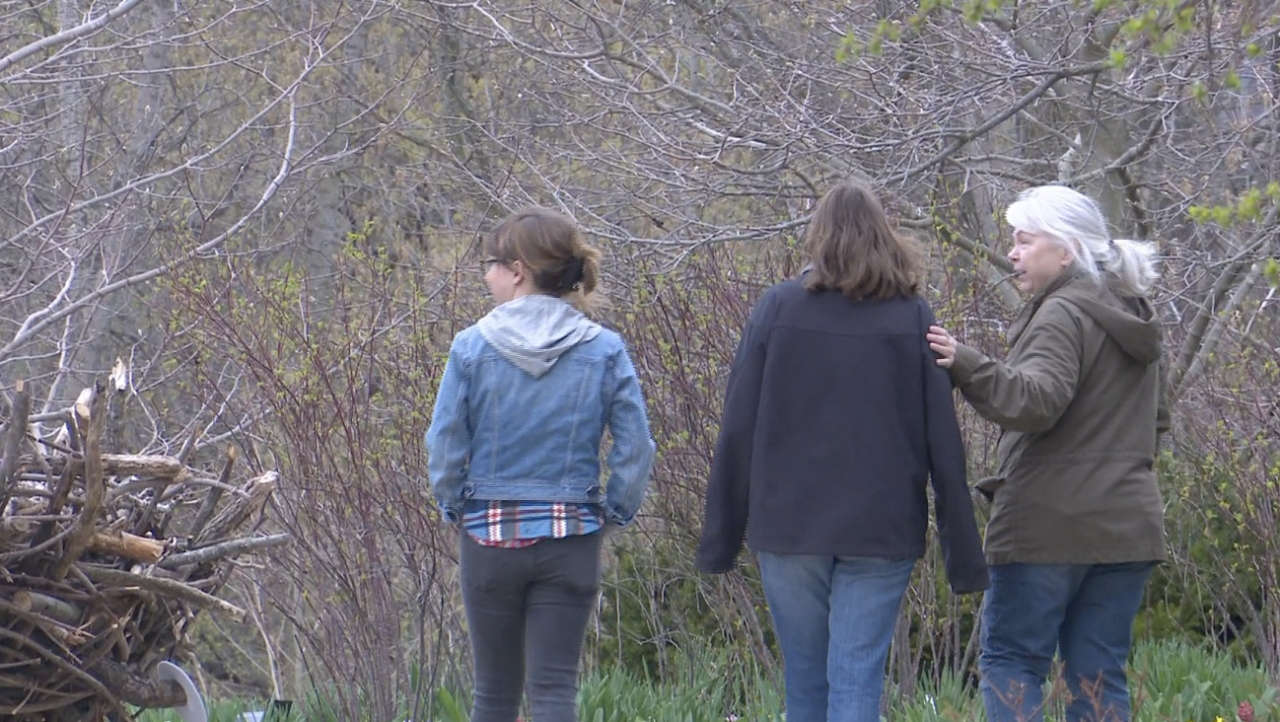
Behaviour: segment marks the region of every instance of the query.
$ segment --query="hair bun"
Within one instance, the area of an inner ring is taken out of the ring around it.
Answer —
[[[583,281],[585,274],[585,262],[583,258],[577,255],[573,255],[569,260],[567,264],[567,271],[568,285],[572,286]]]

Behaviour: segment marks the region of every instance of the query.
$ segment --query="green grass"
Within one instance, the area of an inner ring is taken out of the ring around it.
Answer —
[[[678,683],[660,683],[626,672],[600,670],[585,676],[579,694],[579,719],[585,722],[723,722],[733,714],[741,722],[779,722],[782,718],[782,692],[771,682],[757,675],[748,680],[730,670],[713,652],[681,666]],[[1136,722],[1236,722],[1239,702],[1248,701],[1255,709],[1254,722],[1280,722],[1277,693],[1261,667],[1240,665],[1227,656],[1180,640],[1142,643],[1135,648],[1130,672]],[[976,692],[957,675],[948,675],[938,684],[923,685],[914,695],[894,700],[888,718],[894,722],[978,722],[985,719]],[[470,695],[438,690],[429,720],[436,722],[468,722]],[[264,708],[259,704],[230,702],[212,705],[210,722],[237,722],[242,711]],[[302,722],[339,722],[337,715],[313,703],[292,719]],[[140,714],[138,722],[180,722],[176,715],[166,710]],[[1059,719],[1051,710],[1049,720]]]
[[[209,722],[239,722],[240,716],[244,711],[259,710],[265,708],[260,705],[256,705],[252,702],[232,701],[210,703],[206,700]],[[138,722],[183,722],[174,710],[163,709],[165,710],[148,710],[137,716]]]
[[[1240,702],[1247,701],[1255,708],[1255,722],[1280,722],[1280,707],[1276,702],[1276,689],[1270,685],[1266,672],[1261,666],[1242,666],[1225,655],[1208,653],[1203,647],[1179,641],[1138,646],[1131,667],[1131,677],[1134,681],[1134,705],[1138,722],[1184,722],[1188,720],[1214,722],[1219,716],[1228,721],[1236,719],[1236,711]]]
[[[1248,701],[1255,709],[1254,722],[1280,722],[1280,707],[1277,703],[1277,690],[1269,684],[1265,670],[1260,667],[1246,667],[1233,662],[1229,657],[1183,641],[1161,641],[1136,645],[1130,667],[1131,695],[1135,722],[1216,722],[1220,718],[1225,722],[1237,722],[1236,712],[1241,701]],[[963,686],[958,679],[951,677],[938,686],[925,686],[909,699],[899,700],[889,718],[895,722],[954,722],[984,719],[981,703],[974,690]],[[1046,720],[1061,719],[1051,707]]]
[[[579,696],[579,719],[586,722],[722,722],[734,715],[744,722],[773,722],[781,719],[782,696],[772,683],[757,680],[749,684],[735,685],[729,676],[716,674],[712,666],[679,684],[654,684],[627,673],[593,675],[584,680]]]

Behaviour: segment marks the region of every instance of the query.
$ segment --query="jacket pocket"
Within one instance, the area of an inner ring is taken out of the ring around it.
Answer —
[[[993,502],[996,494],[1007,482],[1007,478],[1003,476],[992,476],[983,478],[976,482],[974,487],[982,496],[987,502]]]

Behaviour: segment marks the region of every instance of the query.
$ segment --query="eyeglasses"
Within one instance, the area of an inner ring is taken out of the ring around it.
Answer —
[[[492,257],[483,259],[480,263],[480,267],[481,273],[487,273],[491,265],[498,264],[504,264],[507,262],[501,259]]]

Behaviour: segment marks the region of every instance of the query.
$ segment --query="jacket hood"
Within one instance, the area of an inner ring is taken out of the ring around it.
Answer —
[[[1079,275],[1055,293],[1084,311],[1130,356],[1140,362],[1149,364],[1158,361],[1162,352],[1161,328],[1153,306],[1148,299],[1140,297],[1121,297],[1109,287],[1101,287],[1088,276]]]
[[[533,377],[538,378],[550,371],[560,356],[577,345],[590,340],[600,333],[602,327],[589,319],[567,302],[555,297],[539,294],[530,294],[497,306],[477,322],[477,328],[482,337],[505,358]]]

